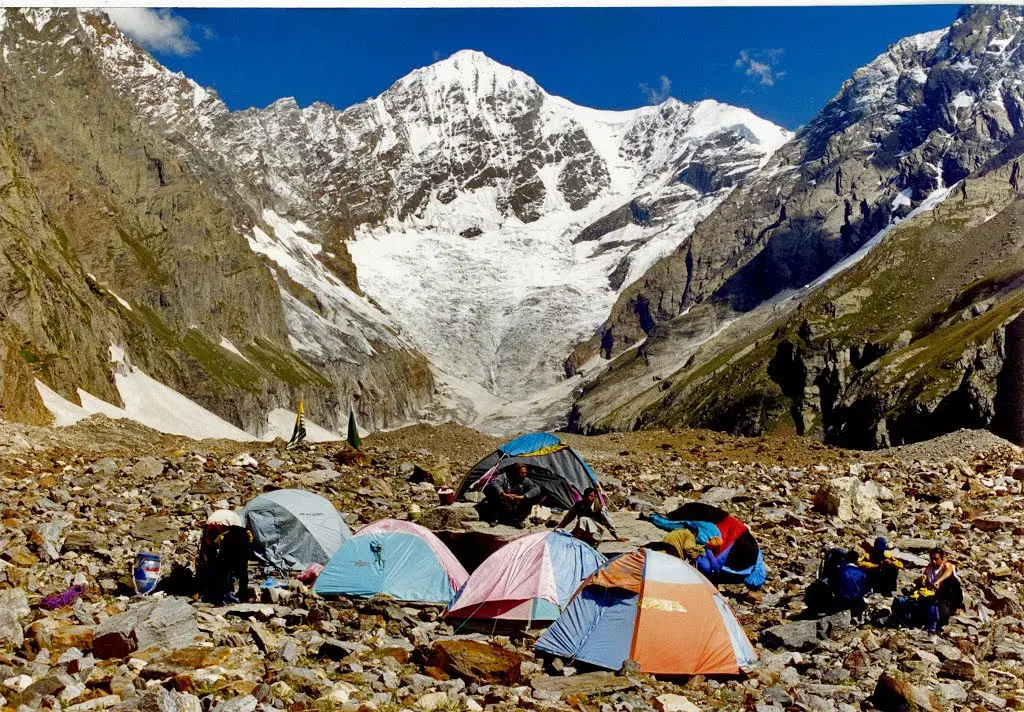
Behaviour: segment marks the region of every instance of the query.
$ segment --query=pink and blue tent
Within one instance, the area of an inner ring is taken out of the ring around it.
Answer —
[[[452,553],[433,533],[415,523],[390,519],[385,519],[366,526],[344,544],[330,559],[317,579],[313,590],[320,595],[342,595],[366,597],[383,594],[402,601],[448,604],[468,580],[468,574]]]
[[[447,618],[539,622],[554,621],[582,582],[606,562],[606,558],[587,544],[564,532],[551,531],[525,535],[508,543],[485,560],[473,573],[463,589],[445,612]]]

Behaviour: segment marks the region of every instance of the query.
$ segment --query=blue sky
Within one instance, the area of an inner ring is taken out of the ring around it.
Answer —
[[[216,89],[231,109],[264,106],[281,97],[294,96],[302,106],[321,100],[341,109],[380,93],[407,72],[464,48],[477,49],[534,77],[545,90],[584,105],[610,109],[632,108],[671,95],[685,102],[709,98],[749,108],[760,115],[794,130],[814,115],[851,73],[903,36],[948,26],[957,15],[957,5],[857,7],[370,9],[265,9],[213,8],[166,11],[126,10],[136,16],[115,17],[121,27],[145,43],[162,63]]]

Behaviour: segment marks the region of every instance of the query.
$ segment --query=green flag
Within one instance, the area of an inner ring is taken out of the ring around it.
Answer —
[[[355,418],[354,411],[350,408],[347,439],[348,443],[356,450],[360,449],[361,442]]]

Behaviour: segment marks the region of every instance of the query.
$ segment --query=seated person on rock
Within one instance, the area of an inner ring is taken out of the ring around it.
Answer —
[[[899,572],[903,567],[903,563],[894,557],[891,552],[887,550],[887,543],[885,538],[877,537],[870,551],[862,555],[857,565],[866,572],[868,579],[869,590],[888,596],[896,591]]]
[[[620,537],[604,509],[596,489],[591,487],[585,490],[582,498],[569,509],[558,525],[559,528],[564,528],[577,519],[577,523],[571,533],[574,537],[591,545],[596,545],[602,526],[617,540],[622,542],[626,541],[625,537]]]
[[[197,563],[197,578],[202,599],[217,606],[246,600],[249,594],[248,563],[252,538],[250,532],[243,526],[240,518],[233,511],[221,509],[214,512],[204,527]]]
[[[893,602],[890,623],[897,626],[920,626],[931,632],[937,632],[945,625],[952,613],[963,607],[963,595],[961,583],[956,575],[955,565],[947,559],[944,551],[940,548],[935,548],[929,554],[930,561],[923,574],[917,581],[913,590],[904,596],[896,597]]]
[[[521,527],[529,515],[534,504],[538,503],[543,494],[541,488],[527,476],[527,465],[519,463],[494,476],[484,489],[487,507],[497,522]]]

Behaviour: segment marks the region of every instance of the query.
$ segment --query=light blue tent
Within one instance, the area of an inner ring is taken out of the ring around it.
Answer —
[[[244,519],[253,536],[252,556],[267,566],[285,570],[302,570],[313,563],[325,563],[352,534],[341,515],[326,498],[307,491],[292,489],[281,489],[259,495],[247,504],[244,510]]]
[[[368,597],[381,594],[404,601],[447,604],[463,586],[469,575],[443,542],[422,526],[409,522],[390,519],[370,524],[342,545],[326,565],[317,580],[313,590],[320,595],[342,595]]]

